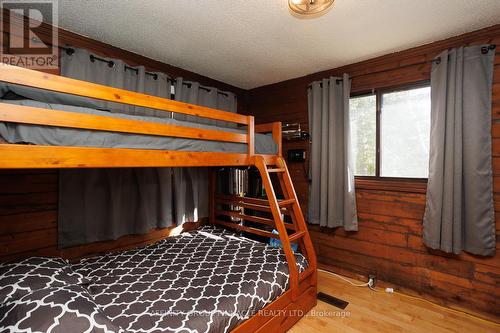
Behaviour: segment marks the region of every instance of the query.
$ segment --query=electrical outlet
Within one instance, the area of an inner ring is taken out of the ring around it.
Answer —
[[[370,274],[369,277],[369,285],[372,289],[373,288],[376,286],[376,275],[372,274]]]

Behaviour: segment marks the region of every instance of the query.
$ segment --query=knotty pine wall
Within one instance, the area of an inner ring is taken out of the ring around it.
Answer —
[[[0,262],[36,255],[61,256],[68,258],[75,258],[101,252],[128,248],[145,244],[170,235],[172,230],[168,228],[151,230],[149,234],[125,236],[115,241],[105,242],[99,242],[83,246],[79,246],[61,251],[57,249],[58,181],[58,170],[0,170]],[[245,109],[246,91],[213,79],[136,54],[59,28],[59,45],[67,45],[89,49],[97,55],[122,59],[131,66],[144,65],[147,70],[164,72],[174,78],[180,76],[187,80],[197,81],[204,85],[211,86],[237,94],[240,112]],[[42,29],[50,29],[49,25],[43,24]],[[190,228],[194,225],[188,224],[185,228]],[[40,39],[45,40],[43,33]],[[58,72],[49,71],[54,75]]]
[[[310,230],[317,252],[320,265],[333,271],[353,276],[365,276],[375,272],[378,278],[446,304],[492,315],[500,316],[500,251],[495,257],[487,258],[466,254],[450,255],[427,249],[422,242],[422,220],[425,204],[425,183],[402,182],[356,181],[359,224],[359,232],[346,232],[341,229],[329,230],[311,226]],[[307,129],[307,85],[313,81],[333,75],[348,73],[352,76],[352,92],[364,92],[373,89],[418,82],[430,79],[430,64],[426,63],[444,49],[469,44],[494,43],[500,47],[500,25],[423,46],[358,63],[254,89],[249,92],[247,112],[256,116],[256,124],[280,120],[284,122],[299,122]],[[500,239],[500,51],[497,47],[493,92],[493,138],[495,206],[497,211],[497,250]],[[303,209],[307,210],[308,184],[304,164],[288,163]],[[308,148],[308,142],[284,143],[284,152],[291,148]]]

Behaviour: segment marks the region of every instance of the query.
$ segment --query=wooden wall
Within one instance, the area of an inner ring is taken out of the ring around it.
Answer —
[[[425,202],[425,183],[368,181],[356,180],[359,232],[348,232],[341,230],[322,230],[314,226],[310,228],[320,264],[334,271],[355,276],[377,273],[378,278],[399,286],[407,288],[449,305],[462,307],[479,312],[500,315],[500,250],[495,257],[487,258],[466,254],[450,255],[427,249],[422,243],[422,220]],[[471,33],[366,61],[254,89],[249,92],[248,113],[256,115],[256,124],[278,120],[286,122],[299,122],[307,129],[307,85],[313,81],[348,72],[352,77],[352,92],[362,92],[379,88],[430,80],[430,60],[446,48],[470,44],[494,43],[500,47],[500,24]],[[500,51],[497,47],[494,76],[493,97],[493,137],[495,206],[497,210],[497,250],[500,239]],[[304,164],[289,164],[303,208],[307,210],[308,184]],[[290,148],[302,147],[308,149],[308,142],[284,143],[284,151]]]
[[[167,236],[171,233],[171,229],[156,229],[145,235],[137,235],[125,236],[115,241],[107,242],[101,242],[60,251],[57,247],[57,234],[58,174],[57,170],[5,170],[0,172],[0,262],[35,255],[57,255],[69,258],[75,258],[95,253],[132,247],[148,243]],[[181,76],[185,79],[199,82],[204,85],[216,87],[220,89],[230,91],[238,95],[238,105],[240,112],[245,109],[246,91],[219,81],[136,54],[109,45],[59,28],[59,44],[68,46],[86,48],[99,55],[109,57],[119,58],[132,66],[144,65],[148,70],[164,72],[174,78]],[[44,24],[43,29],[51,28]]]
[[[386,182],[357,182],[357,199],[361,231],[354,233],[347,233],[340,229],[327,231],[311,226],[311,231],[321,264],[335,271],[350,275],[376,273],[379,278],[449,304],[462,306],[475,311],[499,315],[500,253],[491,259],[465,254],[449,255],[426,249],[422,244],[422,231],[421,222],[424,209],[425,184]],[[405,51],[252,90],[248,92],[176,67],[171,66],[61,29],[59,33],[61,43],[87,48],[101,55],[120,58],[132,65],[144,65],[150,70],[162,71],[174,77],[178,76],[238,93],[239,112],[256,115],[257,124],[273,121],[300,122],[307,128],[307,85],[312,81],[346,72],[353,76],[361,75],[352,80],[353,92],[365,91],[375,88],[387,87],[429,79],[430,65],[421,63],[431,59],[442,49],[466,44],[493,43],[500,45],[500,25]],[[0,261],[31,255],[60,255],[73,258],[91,253],[129,247],[149,242],[169,234],[170,230],[155,230],[146,235],[124,237],[114,242],[98,243],[61,252],[57,250],[57,213],[58,183],[57,172],[49,170],[9,170],[0,172]],[[500,215],[500,51],[497,50],[493,95],[494,144],[495,202],[498,222]],[[304,163],[289,165],[303,208],[307,209],[307,178]],[[285,150],[292,148],[308,148],[308,142],[285,143]],[[497,223],[497,237],[500,232],[500,222]]]

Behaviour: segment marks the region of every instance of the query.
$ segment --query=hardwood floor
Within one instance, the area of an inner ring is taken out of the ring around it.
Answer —
[[[388,294],[381,288],[376,292],[364,287],[354,287],[336,277],[319,271],[318,278],[318,290],[349,302],[345,311],[318,300],[318,305],[314,308],[288,332],[295,333],[309,332],[314,333],[322,332],[335,333],[407,332],[421,333],[460,332],[481,333],[500,332],[500,324],[495,324],[463,314],[446,310],[420,299],[411,298],[400,294]],[[351,280],[356,283],[360,281]]]

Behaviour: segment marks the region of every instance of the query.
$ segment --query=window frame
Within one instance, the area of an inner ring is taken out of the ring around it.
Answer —
[[[396,191],[416,193],[425,193],[427,185],[428,178],[394,177],[386,177],[380,176],[381,158],[380,159],[381,129],[382,95],[384,94],[421,88],[430,87],[430,80],[419,81],[419,82],[386,87],[351,93],[350,98],[369,96],[375,95],[376,101],[376,132],[375,167],[375,176],[359,176],[355,175],[355,184],[356,188],[367,189]]]

